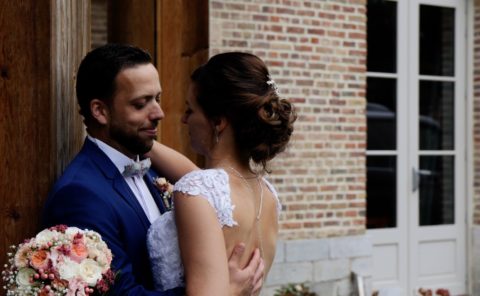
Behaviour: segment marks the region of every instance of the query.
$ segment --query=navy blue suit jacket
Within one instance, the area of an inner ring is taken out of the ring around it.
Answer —
[[[69,165],[54,186],[48,197],[43,214],[43,226],[48,227],[59,224],[97,231],[107,243],[113,254],[112,269],[120,272],[114,286],[113,295],[183,295],[181,290],[171,290],[163,293],[153,291],[153,283],[146,243],[146,236],[150,223],[143,210],[121,174],[105,153],[87,138],[81,151]],[[150,170],[145,176],[145,180],[162,214],[166,210],[157,191],[151,182],[154,172]]]

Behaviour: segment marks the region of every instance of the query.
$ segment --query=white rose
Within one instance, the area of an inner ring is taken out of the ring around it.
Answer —
[[[80,229],[76,227],[68,227],[65,232],[66,236],[71,239],[72,238],[78,233],[82,233],[83,235],[83,230]]]
[[[35,271],[33,269],[29,268],[21,268],[18,272],[16,276],[16,283],[20,286],[31,286],[33,285],[31,281],[30,281],[33,276],[35,273]]]
[[[14,256],[14,262],[16,267],[19,268],[27,267],[28,265],[28,258],[29,252],[31,252],[32,247],[28,244],[23,244],[21,245],[20,245]]]
[[[86,230],[85,232],[86,236],[90,238],[95,241],[101,240],[101,238],[100,234],[92,230]]]
[[[49,257],[51,261],[52,266],[55,270],[59,261],[63,260],[63,254],[59,253],[57,249],[52,248],[50,252],[50,256]]]
[[[108,270],[109,261],[108,263],[107,259],[103,253],[98,249],[94,248],[90,248],[88,257],[91,259],[95,260],[104,270],[102,271],[105,271],[105,266]]]
[[[95,260],[89,259],[85,259],[80,263],[79,270],[79,274],[82,279],[90,286],[95,286],[98,280],[102,279],[102,268]]]
[[[93,248],[96,248],[97,240],[95,240],[88,236],[83,237],[85,238],[84,243],[85,241],[85,245],[89,250]]]
[[[164,177],[160,177],[155,180],[157,183],[157,184],[162,185],[168,184],[167,183],[167,182],[165,178]]]
[[[52,242],[56,241],[59,237],[59,233],[55,231],[52,231],[48,229],[45,229],[37,234],[35,238],[35,243],[36,241],[37,246],[43,246],[47,244],[48,242]]]
[[[110,251],[110,249],[109,249],[107,244],[103,241],[98,241],[96,244],[96,248],[100,250],[105,253],[109,253]]]
[[[57,266],[58,271],[61,279],[69,280],[78,276],[79,272],[79,264],[76,262],[68,258],[64,258],[64,260],[63,261],[58,263]]]

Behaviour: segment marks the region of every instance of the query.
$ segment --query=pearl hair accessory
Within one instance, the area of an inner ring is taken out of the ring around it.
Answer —
[[[278,87],[276,83],[271,77],[272,76],[268,75],[267,76],[268,79],[266,83],[274,90],[278,97],[279,94],[279,91]]]

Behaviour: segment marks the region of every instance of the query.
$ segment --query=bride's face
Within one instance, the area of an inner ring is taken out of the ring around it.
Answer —
[[[204,156],[208,156],[210,151],[214,144],[213,133],[213,127],[211,122],[205,115],[203,111],[197,102],[196,89],[195,83],[191,83],[188,92],[186,100],[186,109],[181,121],[188,126],[188,130],[191,146],[194,151]]]

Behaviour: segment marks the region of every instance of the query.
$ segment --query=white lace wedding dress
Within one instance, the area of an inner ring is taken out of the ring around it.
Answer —
[[[147,235],[147,245],[149,252],[155,287],[159,291],[163,291],[178,287],[184,287],[184,272],[179,249],[177,231],[174,219],[174,209],[172,211],[165,213],[152,224]],[[238,225],[233,216],[233,211],[236,207],[232,203],[230,196],[229,177],[227,173],[222,169],[195,170],[181,178],[174,186],[174,191],[182,192],[195,197],[205,198],[216,211],[218,221],[221,227],[233,227]],[[273,194],[277,203],[277,210],[280,211],[281,206],[278,200],[278,196],[273,186],[266,179],[262,179]]]

